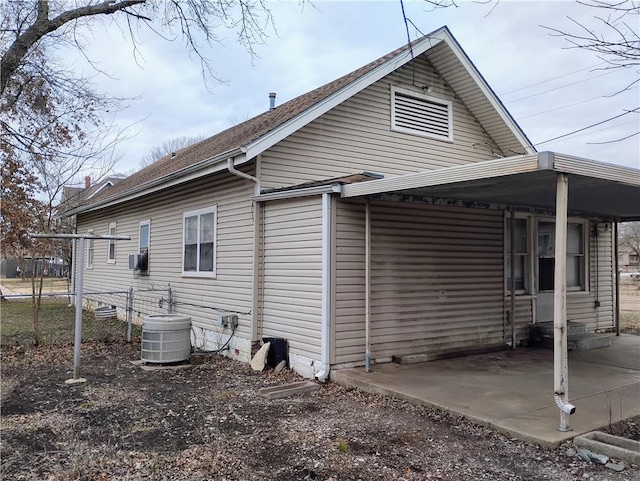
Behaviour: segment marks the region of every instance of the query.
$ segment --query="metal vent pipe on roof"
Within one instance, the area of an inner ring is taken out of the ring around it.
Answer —
[[[269,108],[271,112],[272,111],[276,109],[275,105],[276,94],[275,92],[271,92],[270,94],[269,92],[270,106]]]

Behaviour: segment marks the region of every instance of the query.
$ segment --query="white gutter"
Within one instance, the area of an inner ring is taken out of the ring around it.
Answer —
[[[327,193],[341,193],[341,188],[340,184],[332,184],[330,185],[322,185],[318,186],[285,190],[273,192],[264,193],[254,196],[252,200],[259,201],[279,200],[296,198],[308,196],[319,195]]]
[[[320,381],[324,381],[328,378],[330,371],[330,327],[331,305],[331,230],[332,204],[331,193],[324,193],[322,196],[322,294],[321,307],[321,368],[314,376]]]
[[[127,195],[121,197],[109,198],[94,204],[90,205],[85,208],[80,207],[69,212],[70,215],[78,213],[90,212],[126,202],[177,185],[185,183],[213,173],[219,172],[226,169],[224,162],[230,157],[238,157],[242,159],[239,163],[246,163],[249,159],[244,155],[246,151],[243,147],[232,150],[198,162],[185,168],[149,182],[127,191]]]

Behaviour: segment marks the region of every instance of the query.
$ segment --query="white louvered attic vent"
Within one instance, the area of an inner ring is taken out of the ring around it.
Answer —
[[[439,99],[410,90],[395,86],[391,86],[391,130],[429,137],[453,142],[452,113],[452,102]]]

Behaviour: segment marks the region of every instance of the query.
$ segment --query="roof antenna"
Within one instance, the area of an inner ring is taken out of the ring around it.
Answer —
[[[276,93],[274,92],[270,92],[272,93],[269,93],[270,104],[269,109],[271,111],[275,110],[276,107],[275,106]]]

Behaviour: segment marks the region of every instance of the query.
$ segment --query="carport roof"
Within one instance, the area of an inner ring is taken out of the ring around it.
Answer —
[[[342,186],[342,196],[346,198],[370,197],[390,199],[397,198],[436,198],[473,203],[496,204],[511,208],[521,207],[555,211],[556,179],[558,173],[569,174],[569,202],[568,209],[571,214],[621,221],[640,220],[640,170],[632,168],[603,163],[552,152],[542,152],[535,154],[511,157],[421,172]]]

